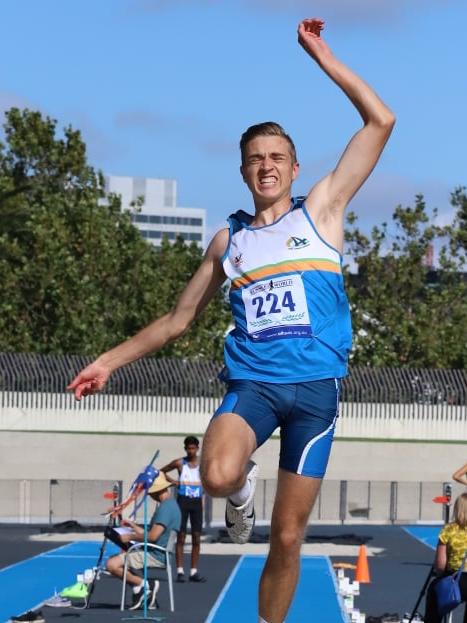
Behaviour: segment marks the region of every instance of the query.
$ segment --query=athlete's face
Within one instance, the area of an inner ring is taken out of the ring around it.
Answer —
[[[198,446],[194,444],[190,444],[184,447],[188,458],[192,459],[196,458],[198,451]]]
[[[298,174],[299,166],[293,159],[288,141],[280,136],[258,136],[246,144],[244,151],[241,172],[244,180],[256,201],[265,202],[275,202],[286,196],[290,196],[292,183]]]

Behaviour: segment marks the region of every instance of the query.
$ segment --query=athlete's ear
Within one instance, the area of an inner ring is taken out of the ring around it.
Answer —
[[[243,165],[240,165],[239,170],[240,168],[240,173],[244,182],[246,183],[245,174],[244,175]]]
[[[295,162],[293,165],[292,179],[295,180],[297,177],[299,173],[299,170],[300,166],[298,162]]]

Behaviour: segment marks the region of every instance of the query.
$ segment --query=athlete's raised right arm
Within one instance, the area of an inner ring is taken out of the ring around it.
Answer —
[[[200,266],[182,293],[175,307],[168,313],[157,319],[131,338],[98,357],[94,362],[82,370],[69,385],[68,389],[73,391],[77,400],[86,395],[98,392],[103,388],[113,371],[127,364],[159,350],[185,333],[213,297],[216,291],[226,279],[220,260],[227,246],[229,233],[227,229],[222,229],[215,235],[208,248]]]

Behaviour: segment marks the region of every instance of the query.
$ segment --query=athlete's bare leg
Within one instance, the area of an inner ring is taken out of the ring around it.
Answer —
[[[186,532],[182,532],[180,531],[177,536],[176,551],[176,564],[178,569],[183,567],[184,558],[183,554],[184,550],[184,546],[186,538]]]
[[[198,567],[198,564],[200,555],[200,551],[201,533],[197,532],[192,532],[192,539],[191,562],[191,568],[194,569]]]
[[[267,561],[263,571],[260,583],[259,605],[260,616],[269,623],[282,623],[285,619],[293,597],[299,576],[300,556],[300,550],[309,515],[312,509],[321,485],[321,479],[306,477],[279,469],[277,491],[272,515],[271,526],[270,549]]]
[[[256,438],[253,431],[243,418],[233,413],[224,413],[211,421],[203,439],[203,446],[200,466],[202,483],[207,493],[214,497],[226,497],[238,491],[244,485],[246,478],[246,467],[251,455],[256,448]]]

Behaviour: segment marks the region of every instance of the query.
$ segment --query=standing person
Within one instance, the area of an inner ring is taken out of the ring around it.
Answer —
[[[452,522],[444,526],[440,533],[435,556],[435,571],[439,577],[433,580],[428,589],[426,598],[425,623],[441,623],[443,617],[439,615],[435,588],[441,577],[454,574],[460,569],[467,551],[467,492],[457,497],[454,505]],[[459,583],[462,601],[467,603],[467,563],[464,564]],[[467,607],[464,611],[463,622],[467,623]]]
[[[260,623],[283,623],[298,581],[301,541],[326,468],[338,410],[340,379],[347,374],[347,359],[351,344],[351,326],[348,302],[344,290],[342,268],[344,209],[374,168],[395,124],[394,115],[364,81],[337,59],[321,37],[324,21],[312,18],[300,22],[297,39],[305,51],[341,89],[362,117],[363,125],[351,139],[333,171],[313,185],[307,197],[291,198],[291,188],[299,170],[294,144],[279,124],[270,121],[249,127],[240,139],[242,177],[251,192],[255,210],[253,217],[240,210],[229,218],[229,227],[216,233],[200,266],[173,309],[127,341],[99,357],[95,362],[83,370],[71,384],[77,398],[101,390],[112,371],[164,346],[186,332],[227,277],[231,280],[230,299],[236,326],[226,338],[224,377],[228,392],[205,433],[200,471],[205,491],[213,496],[226,497],[226,526],[233,541],[246,542],[255,523],[253,502],[257,468],[249,457],[280,425],[281,441],[277,490],[271,521],[270,550],[260,583],[259,607]],[[269,75],[264,85],[265,96],[271,98],[282,83]],[[313,141],[313,118],[305,134]],[[294,107],[299,101],[308,107],[309,102],[295,98]]]
[[[147,530],[147,540],[166,549],[171,530],[180,530],[181,514],[177,503],[170,493],[171,482],[161,472],[148,490],[148,494],[158,505],[149,523]],[[158,580],[149,581],[144,593],[144,580],[135,572],[143,570],[144,563],[144,554],[142,550],[126,553],[128,560],[127,582],[132,586],[132,604],[129,609],[134,610],[144,607],[144,595],[146,594],[147,605],[150,609],[154,607],[160,584]],[[135,521],[123,520],[121,525],[130,528],[131,532],[119,535],[122,543],[144,542],[144,527],[138,526]],[[106,568],[112,575],[121,579],[123,578],[125,559],[125,554],[121,553],[107,559]],[[156,550],[148,549],[147,566],[153,568],[166,568],[165,554]]]
[[[194,436],[187,436],[184,441],[185,457],[175,459],[160,469],[166,474],[169,481],[178,486],[177,501],[181,511],[181,526],[178,535],[176,549],[177,581],[184,582],[185,578],[183,563],[183,553],[186,537],[188,517],[190,522],[192,539],[191,558],[191,566],[189,580],[193,582],[206,582],[205,578],[198,573],[198,567],[203,517],[203,490],[201,480],[198,454],[199,448],[199,439]],[[177,469],[179,477],[177,482],[167,474]]]

